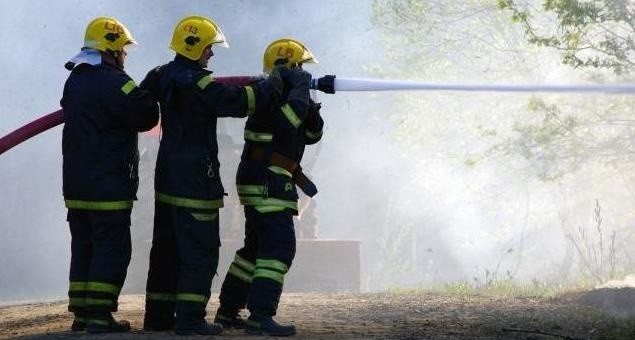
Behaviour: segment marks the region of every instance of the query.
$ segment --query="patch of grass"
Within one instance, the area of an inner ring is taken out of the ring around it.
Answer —
[[[451,296],[469,297],[470,296],[482,296],[535,298],[553,298],[569,292],[583,290],[593,288],[592,284],[582,282],[566,286],[561,284],[551,284],[543,281],[535,280],[528,282],[519,282],[515,280],[507,279],[493,279],[484,284],[474,283],[467,281],[460,281],[438,285],[424,284],[417,287],[407,288],[393,287],[386,290],[391,293],[401,294],[424,293],[441,294]]]

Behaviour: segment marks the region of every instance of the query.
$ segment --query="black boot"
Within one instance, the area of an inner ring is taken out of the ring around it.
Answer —
[[[214,319],[214,323],[217,323],[222,325],[224,329],[228,329],[232,328],[239,329],[245,329],[245,320],[237,313],[224,313],[219,310],[216,314]]]
[[[280,325],[274,320],[270,317],[261,317],[251,315],[246,322],[246,327],[245,329],[246,333],[253,335],[280,336],[290,336],[296,334],[296,329],[294,325]]]
[[[94,315],[89,314],[87,320],[86,331],[90,333],[107,333],[128,332],[131,328],[129,322],[125,320],[117,321],[114,319],[110,313],[106,314]]]
[[[77,314],[76,312],[73,322],[71,326],[71,331],[76,332],[80,331],[84,331],[86,328],[86,318],[85,314]]]
[[[216,335],[222,332],[223,328],[220,324],[214,323],[207,323],[206,321],[202,321],[196,324],[185,326],[177,325],[174,332],[178,335]]]

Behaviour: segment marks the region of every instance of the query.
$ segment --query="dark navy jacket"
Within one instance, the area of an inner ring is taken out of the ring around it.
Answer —
[[[307,86],[299,86],[290,89],[288,95],[278,105],[266,110],[260,110],[248,118],[245,128],[245,144],[237,175],[237,185],[241,203],[245,205],[254,205],[259,212],[278,211],[284,207],[297,210],[297,202],[298,196],[293,175],[264,161],[254,161],[250,156],[254,148],[264,150],[264,158],[267,159],[273,153],[279,154],[298,164],[301,162],[306,145],[315,144],[321,139],[324,122],[319,111],[319,107],[309,97],[309,90]]]
[[[138,186],[138,161],[137,132],[150,130],[158,121],[158,106],[149,92],[141,90],[123,70],[104,61],[99,65],[80,64],[73,69],[65,84],[61,105],[64,109],[63,150],[63,190],[67,208],[107,210],[131,208]]]
[[[195,62],[177,54],[174,60],[149,72],[140,86],[151,91],[160,103],[162,136],[156,165],[155,178],[156,199],[165,203],[191,208],[212,209],[221,207],[224,191],[219,174],[218,148],[216,130],[218,117],[244,117],[258,109],[269,107],[276,98],[275,91],[268,80],[249,86],[241,87],[224,85],[214,81],[210,71],[204,69]]]

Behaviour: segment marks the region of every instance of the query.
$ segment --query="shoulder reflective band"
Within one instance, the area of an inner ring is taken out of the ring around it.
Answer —
[[[255,98],[255,94],[253,88],[250,86],[245,86],[244,88],[246,92],[247,106],[247,111],[248,115],[252,115],[255,111],[256,102]]]
[[[222,199],[214,200],[205,200],[186,198],[174,196],[158,192],[155,192],[155,199],[160,202],[176,206],[189,208],[202,209],[218,209],[224,206]]]
[[[205,89],[208,85],[214,81],[213,77],[209,75],[207,75],[203,77],[197,82],[197,86],[202,90]]]
[[[295,128],[298,128],[302,122],[298,117],[292,107],[287,103],[280,108],[284,115]]]
[[[273,138],[273,134],[269,133],[263,133],[255,132],[245,129],[244,134],[244,139],[246,140],[258,142],[271,142]]]
[[[127,95],[133,90],[137,87],[137,86],[133,80],[129,80],[128,82],[124,84],[121,88],[121,91]]]
[[[131,209],[133,206],[133,201],[129,200],[123,201],[94,201],[72,200],[68,200],[68,198],[65,202],[66,207],[70,209],[93,210],[103,210],[101,211],[110,210],[120,210]]]
[[[306,137],[310,139],[316,139],[322,136],[323,131],[321,130],[318,132],[312,132],[307,130],[306,133]]]

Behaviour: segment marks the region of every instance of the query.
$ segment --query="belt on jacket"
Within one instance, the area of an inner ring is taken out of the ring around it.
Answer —
[[[267,162],[267,164],[282,168],[292,174],[292,177],[295,183],[304,193],[310,197],[312,197],[316,195],[318,191],[314,183],[304,174],[300,165],[293,160],[276,152],[272,152],[267,159],[268,152],[264,148],[257,146],[249,146],[248,158],[254,161],[261,162]]]

